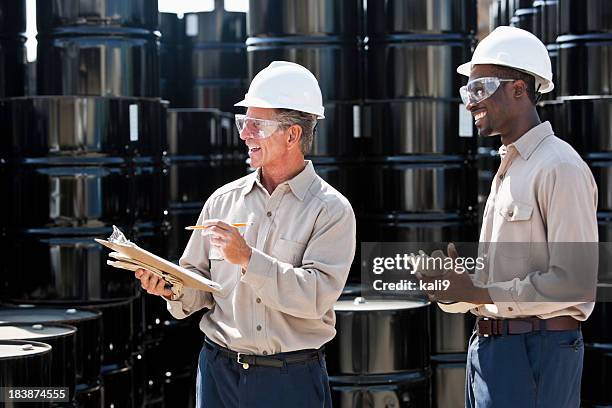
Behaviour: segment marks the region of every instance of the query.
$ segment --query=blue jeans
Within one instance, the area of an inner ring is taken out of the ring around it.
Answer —
[[[482,337],[473,334],[469,346],[466,368],[466,383],[465,406],[471,408],[518,408],[576,408],[580,406],[580,390],[584,351],[581,329],[564,331],[536,331],[529,334]]]
[[[196,408],[260,408],[288,407],[295,408],[331,408],[331,395],[325,361],[322,354],[320,359],[301,363],[289,364],[281,368],[261,366],[251,366],[247,369],[242,368],[236,361],[222,355],[216,350],[209,350],[205,345],[200,352],[197,376],[196,403]],[[282,353],[272,357],[282,357]]]

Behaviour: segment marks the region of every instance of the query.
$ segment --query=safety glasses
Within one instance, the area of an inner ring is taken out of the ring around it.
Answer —
[[[240,134],[246,132],[254,138],[262,139],[270,136],[277,130],[281,123],[281,122],[273,120],[269,120],[254,118],[241,114],[235,114],[235,123]]]
[[[496,92],[502,82],[514,82],[514,79],[502,79],[495,77],[482,77],[470,81],[467,85],[460,88],[460,93],[462,100],[465,105],[472,103],[476,104],[488,98]]]

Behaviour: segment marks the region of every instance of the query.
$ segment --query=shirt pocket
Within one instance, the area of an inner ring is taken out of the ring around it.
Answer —
[[[302,265],[303,256],[306,246],[307,245],[297,242],[288,240],[283,238],[279,238],[272,249],[271,254],[277,259],[282,262],[288,263],[295,267],[298,267]]]
[[[234,289],[239,279],[240,267],[237,265],[232,264],[223,259],[219,252],[214,250],[209,251],[209,256],[211,279],[221,285],[222,289],[220,291],[213,293],[213,296],[223,298],[227,297]]]
[[[524,203],[514,201],[510,203],[499,207],[495,210],[502,218],[497,236],[497,252],[501,255],[513,258],[527,258],[530,252],[532,235],[532,223],[533,207]]]

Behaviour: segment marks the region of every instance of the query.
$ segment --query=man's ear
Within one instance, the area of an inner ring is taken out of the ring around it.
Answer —
[[[290,126],[288,130],[288,141],[289,147],[296,145],[300,145],[299,144],[302,134],[302,129],[300,125],[295,124],[291,126]]]
[[[513,85],[514,98],[515,97],[520,97],[525,94],[527,93],[527,87],[526,83],[522,80],[516,80],[516,81]]]

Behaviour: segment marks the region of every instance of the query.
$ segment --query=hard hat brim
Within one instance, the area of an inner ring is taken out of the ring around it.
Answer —
[[[551,92],[554,88],[554,83],[551,81],[529,72],[525,73],[535,76],[541,82],[545,84],[540,88],[539,93],[547,93]],[[471,73],[472,66],[472,62],[470,61],[459,66],[456,70],[459,74],[469,77]],[[499,63],[499,61],[491,62],[483,62],[475,65],[482,65],[487,64],[505,66],[524,72],[524,71],[512,66],[507,65]]]
[[[263,99],[254,97],[244,97],[246,98],[234,104],[234,106],[243,107],[253,107],[273,109],[291,109],[300,111],[312,114],[317,116],[317,119],[325,119],[323,108],[319,111],[315,112],[301,109],[294,107],[286,107],[274,105]]]

